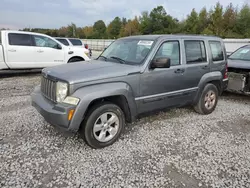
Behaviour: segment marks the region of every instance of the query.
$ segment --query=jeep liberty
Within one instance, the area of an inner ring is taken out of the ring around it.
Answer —
[[[86,62],[79,62],[42,69],[41,85],[36,87],[32,94],[32,104],[43,117],[52,125],[74,133],[78,131],[89,146],[93,148],[102,148],[113,144],[119,137],[124,129],[126,123],[134,121],[139,115],[144,113],[168,108],[181,107],[188,105],[192,105],[197,113],[207,115],[213,112],[216,107],[219,95],[226,89],[228,84],[227,69],[227,58],[224,44],[221,38],[211,36],[187,35],[144,35],[140,36],[132,36],[119,39],[114,42],[106,49],[101,54],[97,59]]]

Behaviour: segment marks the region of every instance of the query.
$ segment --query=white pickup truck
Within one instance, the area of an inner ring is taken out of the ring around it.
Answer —
[[[63,64],[70,63],[78,61],[89,61],[90,59],[84,48],[79,48],[72,46],[66,46],[50,36],[38,33],[19,31],[15,31],[5,30],[0,32],[0,70],[21,69],[39,69],[58,65]]]

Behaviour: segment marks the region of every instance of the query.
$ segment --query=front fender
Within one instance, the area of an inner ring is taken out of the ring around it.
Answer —
[[[195,104],[198,101],[201,94],[206,84],[213,81],[218,81],[222,82],[223,76],[221,72],[220,71],[216,71],[214,72],[210,72],[203,75],[198,85],[198,91],[195,97],[194,102]]]
[[[80,101],[75,111],[75,113],[71,121],[69,128],[71,130],[78,130],[84,118],[84,116],[91,102],[97,99],[101,99],[101,98],[113,96],[122,95],[126,98],[128,103],[131,115],[131,117],[135,117],[137,113],[137,109],[136,104],[134,98],[133,92],[131,88],[127,83],[121,82],[117,82],[115,83],[108,83],[95,85],[87,86],[77,89],[72,96],[80,98]]]

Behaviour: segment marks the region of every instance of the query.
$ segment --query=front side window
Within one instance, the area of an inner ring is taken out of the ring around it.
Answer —
[[[157,52],[155,56],[155,60],[157,58],[161,58],[161,57],[165,58],[169,58],[171,63],[171,66],[180,65],[180,49],[179,42],[177,41],[167,41],[169,42],[164,42],[161,46]]]
[[[81,40],[77,39],[69,39],[69,40],[72,44],[74,46],[82,46],[82,44]]]
[[[112,43],[108,47],[101,55],[98,59],[103,60],[107,60],[115,62],[121,62],[132,65],[137,65],[142,64],[144,60],[147,56],[151,50],[154,43],[155,42],[150,40],[130,39],[120,39],[122,40],[117,40]]]
[[[11,33],[9,33],[8,36],[9,41],[9,45],[25,46],[32,46],[33,44],[31,35],[27,34]]]
[[[248,46],[246,47],[244,47],[237,50],[233,53],[230,55],[228,59],[237,60],[250,61],[250,47]]]
[[[65,46],[69,46],[69,44],[67,40],[65,39],[55,39],[58,41],[65,45]]]
[[[222,47],[221,42],[217,41],[209,41],[209,43],[212,54],[213,61],[220,61],[224,60],[224,56]]]
[[[191,64],[198,63],[207,62],[207,59],[206,54],[205,45],[203,41],[184,41],[185,46],[186,58],[187,64]]]
[[[53,40],[47,37],[41,36],[34,36],[35,44],[37,47],[44,47],[53,48],[57,49],[58,47],[58,43],[57,43]]]

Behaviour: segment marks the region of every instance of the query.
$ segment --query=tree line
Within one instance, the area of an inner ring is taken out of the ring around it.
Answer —
[[[114,39],[131,35],[146,34],[173,34],[177,33],[190,34],[200,34],[215,35],[224,38],[250,38],[250,6],[246,4],[239,8],[231,3],[228,6],[224,7],[219,2],[209,10],[204,7],[201,11],[197,12],[194,8],[186,18],[180,21],[167,13],[163,6],[158,6],[149,12],[147,11],[142,12],[140,16],[137,16],[132,19],[116,17],[106,26],[103,20],[96,21],[92,26],[79,27],[72,23],[67,26],[62,27],[58,29],[28,28],[24,28],[23,31],[29,31],[43,33],[51,36],[87,38],[88,39]]]

